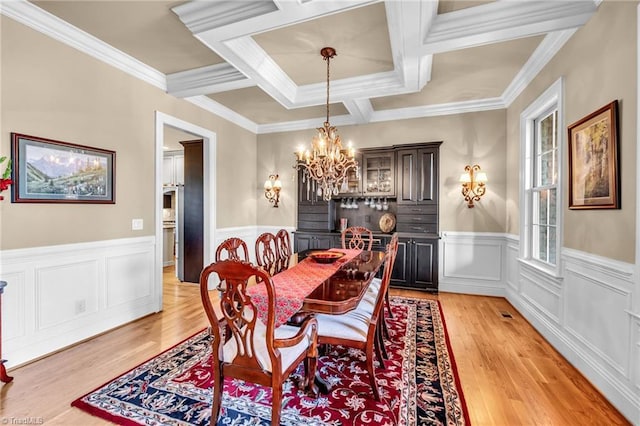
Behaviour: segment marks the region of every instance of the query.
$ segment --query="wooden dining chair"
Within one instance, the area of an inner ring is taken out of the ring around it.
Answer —
[[[276,274],[289,268],[289,264],[290,258],[292,254],[292,251],[289,233],[286,229],[280,229],[275,236],[277,255],[278,261]]]
[[[215,257],[216,262],[223,260],[228,259],[240,260],[249,261],[249,255],[248,248],[246,244],[241,238],[232,237],[225,240],[218,246],[216,250]]]
[[[371,230],[365,227],[357,226],[349,227],[342,231],[341,235],[342,249],[357,249],[371,251],[373,240],[373,234]]]
[[[271,233],[265,232],[258,237],[255,243],[255,251],[257,264],[262,267],[272,276],[277,272],[277,260],[278,260],[276,244],[276,237]]]
[[[388,330],[388,326],[386,321],[384,307],[378,319],[379,322],[376,335],[378,344],[383,357],[388,359],[383,337],[383,336],[390,340],[390,334]],[[368,287],[367,292],[363,299],[367,301],[370,305],[371,311],[381,289],[382,278],[374,278]],[[385,264],[385,268],[390,268],[389,275],[389,281],[390,281],[397,255],[398,245],[398,234],[394,233],[389,244],[387,246],[387,256],[391,256],[391,260],[389,264]],[[384,294],[384,305],[386,306],[389,317],[393,318],[389,297],[389,286],[388,284]]]
[[[378,341],[377,330],[384,301],[384,294],[390,282],[392,257],[388,249],[385,258],[384,269],[380,289],[373,305],[365,297],[354,310],[341,315],[323,314],[317,314],[316,319],[318,323],[318,344],[342,345],[362,350],[366,355],[366,364],[372,390],[376,400],[381,400],[375,377],[374,358],[374,349],[381,366],[384,367],[384,359]]]
[[[225,260],[208,265],[203,270],[200,277],[200,292],[205,313],[211,325],[212,338],[212,356],[213,396],[211,424],[216,424],[220,413],[222,393],[225,377],[232,377],[272,388],[272,409],[271,424],[279,426],[282,404],[283,383],[303,360],[305,372],[304,387],[311,392],[316,371],[317,361],[317,323],[313,317],[309,317],[298,327],[285,325],[275,328],[275,294],[271,277],[261,268],[244,261],[234,260]],[[266,287],[268,299],[265,325],[258,317],[258,309],[246,293],[248,282],[254,280],[263,282]],[[220,280],[227,283],[219,300],[212,301],[208,285],[210,274],[217,274]],[[220,334],[225,327],[231,335],[226,338]],[[238,306],[237,301],[243,302]]]

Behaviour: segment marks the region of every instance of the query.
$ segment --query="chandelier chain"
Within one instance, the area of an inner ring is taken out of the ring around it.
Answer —
[[[317,183],[318,193],[324,200],[329,201],[332,196],[337,196],[342,186],[346,181],[350,170],[354,170],[358,175],[358,164],[355,158],[355,152],[351,145],[344,149],[336,128],[330,125],[330,59],[336,55],[336,51],[331,47],[324,47],[320,53],[327,62],[326,109],[326,120],[321,128],[317,128],[318,134],[312,139],[312,150],[306,150],[302,148],[296,153],[297,159],[294,167],[303,169],[302,180],[309,185],[309,178]]]
[[[326,122],[329,123],[330,111],[330,62],[331,56],[326,56],[325,59],[327,63],[327,69],[326,76],[327,74],[326,96]]]

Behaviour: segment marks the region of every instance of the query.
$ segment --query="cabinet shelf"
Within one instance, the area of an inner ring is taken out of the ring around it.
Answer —
[[[368,152],[363,154],[363,191],[364,195],[383,196],[391,196],[395,195],[395,151],[388,151]]]

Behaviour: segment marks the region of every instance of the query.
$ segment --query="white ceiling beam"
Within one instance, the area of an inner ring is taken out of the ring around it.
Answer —
[[[423,54],[431,54],[488,44],[582,26],[597,10],[596,4],[591,0],[558,1],[500,1],[460,10],[440,15],[435,19],[431,30],[426,37],[423,48]]]
[[[235,21],[229,20],[221,21],[218,17],[221,5],[225,3],[242,4],[244,1],[224,2],[200,1],[192,1],[176,7],[172,9],[180,19],[194,35],[199,35],[206,40],[218,42],[273,30],[321,17],[380,2],[381,0],[336,0],[332,1],[311,1],[302,3],[291,1],[283,1],[269,2],[276,8],[263,7],[244,16],[237,12]]]
[[[354,122],[360,124],[365,124],[369,122],[374,111],[370,101],[368,98],[364,98],[360,99],[354,99],[343,103],[349,112]]]
[[[255,86],[254,82],[241,73],[234,67],[226,63],[223,63],[170,74],[167,75],[167,92],[172,95],[178,97],[187,97],[205,94],[209,94],[221,92]]]
[[[437,2],[425,1],[402,2],[398,1],[387,1],[385,5],[389,35],[392,50],[394,66],[403,82],[406,91],[416,92],[421,90],[431,77],[431,65],[432,59],[431,55],[422,55],[422,42],[429,31],[437,15]]]

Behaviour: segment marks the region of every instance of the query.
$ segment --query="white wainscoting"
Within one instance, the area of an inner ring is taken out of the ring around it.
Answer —
[[[633,423],[640,417],[640,314],[631,312],[633,295],[636,280],[634,265],[564,248],[561,254],[561,277],[554,277],[518,259],[517,237],[505,236],[507,265],[506,298],[559,352],[599,389],[602,394]]]
[[[440,241],[439,276],[439,291],[496,296],[505,296],[505,234],[485,233],[451,232],[442,232]]]
[[[633,300],[640,297],[640,288],[634,265],[563,248],[561,254],[561,273],[559,277],[552,276],[526,262],[519,260],[519,239],[517,235],[501,234],[443,232],[440,244],[440,276],[439,291],[496,296],[503,296],[572,364],[600,390],[606,398],[634,424],[640,424],[640,313],[633,310]]]
[[[0,255],[0,279],[7,282],[2,301],[3,353],[8,368],[20,365],[153,312],[158,305],[160,290],[154,289],[154,236],[2,251]]]

